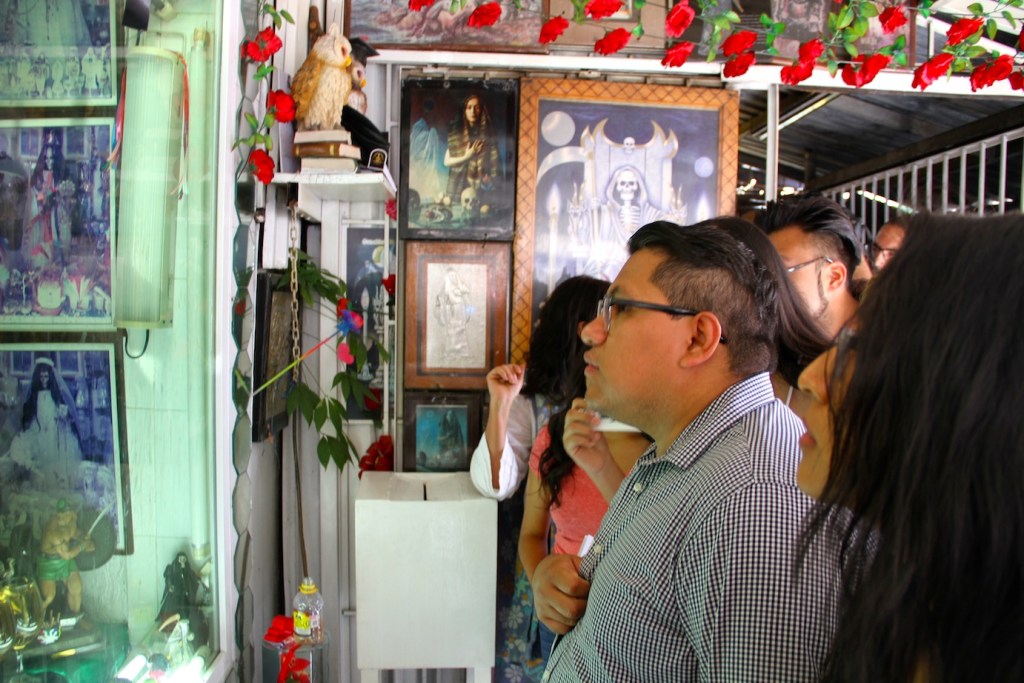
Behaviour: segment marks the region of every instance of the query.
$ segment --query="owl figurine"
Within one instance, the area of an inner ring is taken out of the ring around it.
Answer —
[[[367,98],[363,90],[366,84],[366,67],[368,58],[379,54],[367,41],[359,37],[350,37],[353,61],[350,67],[350,73],[352,77],[352,88],[347,100],[348,105],[360,113],[365,115],[367,110]]]
[[[318,39],[292,81],[291,94],[296,103],[296,120],[298,130],[324,130],[341,128],[341,114],[352,86],[352,80],[349,68],[351,64],[351,44],[340,32],[337,24],[332,24],[327,32]]]

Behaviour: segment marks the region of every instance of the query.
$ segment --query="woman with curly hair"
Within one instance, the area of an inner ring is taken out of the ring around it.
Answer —
[[[544,358],[540,363],[551,365],[549,378],[558,378],[557,384],[551,387],[558,395],[559,400],[546,425],[540,428],[530,453],[529,473],[527,477],[522,525],[519,537],[519,555],[527,577],[532,581],[534,571],[541,560],[550,553],[577,555],[586,535],[595,534],[608,507],[604,494],[567,453],[562,439],[572,400],[584,396],[586,389],[584,352],[587,348],[578,334],[585,324],[596,317],[598,304],[608,288],[608,282],[584,277],[569,279],[556,289],[545,305],[542,316],[556,325],[558,332],[544,349],[531,347],[530,358]],[[627,431],[605,431],[605,437],[615,462],[626,473],[650,444],[650,440],[635,430]],[[554,632],[541,622],[539,628],[541,655],[546,661],[555,638]],[[549,543],[551,525],[554,526],[553,545]]]
[[[843,556],[845,578],[838,627],[824,668],[824,681],[1024,681],[1024,423],[1019,412],[1024,400],[1024,217],[1018,215],[980,218],[920,216],[913,219],[901,249],[873,280],[857,313],[840,335],[836,347],[813,362],[802,374],[799,385],[813,400],[800,412],[808,431],[800,440],[804,456],[796,474],[799,487],[819,501],[807,523],[803,551],[822,538],[836,538]]]

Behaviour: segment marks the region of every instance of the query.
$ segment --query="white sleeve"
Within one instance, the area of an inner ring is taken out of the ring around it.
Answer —
[[[510,407],[506,437],[499,466],[499,488],[494,489],[492,485],[490,452],[484,434],[473,453],[470,465],[471,478],[475,486],[482,495],[504,501],[515,493],[527,473],[529,455],[536,432],[535,418],[530,399],[518,395]]]

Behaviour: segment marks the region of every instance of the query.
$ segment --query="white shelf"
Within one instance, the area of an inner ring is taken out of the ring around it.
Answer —
[[[384,172],[358,172],[308,171],[297,173],[276,173],[273,179],[273,184],[286,184],[295,183],[308,188],[314,196],[324,201],[347,201],[351,202],[368,201],[384,201],[395,197],[396,189],[391,179]]]
[[[389,174],[382,172],[328,171],[311,171],[307,170],[297,173],[276,173],[273,179],[272,184],[298,184],[298,211],[303,217],[314,222],[322,222],[323,202],[381,202],[395,198],[396,190],[394,183]]]

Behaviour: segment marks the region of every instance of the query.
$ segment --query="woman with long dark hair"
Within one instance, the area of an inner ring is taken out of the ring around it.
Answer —
[[[531,450],[540,429],[546,425],[551,414],[565,409],[577,392],[576,374],[582,375],[584,346],[578,335],[579,326],[593,318],[597,302],[608,288],[608,281],[577,275],[557,285],[541,307],[531,334],[527,364],[511,363],[495,367],[488,373],[489,411],[484,433],[471,458],[470,473],[472,481],[481,494],[498,500],[498,619],[496,681],[521,680],[541,675],[543,662],[532,655],[531,640],[535,635],[532,596],[528,578],[515,560],[524,510],[522,482],[527,475]]]
[[[546,378],[554,381],[549,387],[559,398],[547,424],[540,428],[530,454],[530,468],[525,489],[524,513],[519,539],[519,555],[526,575],[532,581],[534,571],[540,561],[549,554],[549,526],[554,523],[554,541],[551,553],[574,555],[578,553],[586,535],[595,534],[609,505],[603,493],[567,453],[563,441],[566,419],[572,400],[584,396],[586,389],[584,353],[588,347],[582,341],[579,332],[583,325],[596,317],[598,304],[608,289],[609,282],[579,276],[559,285],[545,304],[544,317],[555,325],[559,333],[549,336],[545,348],[531,348],[527,375],[536,357],[541,368],[547,366]],[[649,439],[635,431],[605,431],[608,447],[619,468],[626,473],[650,444]],[[539,623],[541,654],[546,661],[555,638],[554,631]]]
[[[872,281],[858,312],[839,337],[836,347],[810,365],[800,377],[800,386],[813,399],[801,415],[808,429],[800,441],[804,455],[796,476],[801,489],[819,499],[803,538],[805,552],[820,539],[837,538],[843,556],[845,577],[839,624],[825,667],[825,681],[1024,681],[1024,422],[1020,415],[1024,392],[1024,217],[1018,215],[977,218],[919,216],[912,221],[902,248]]]

